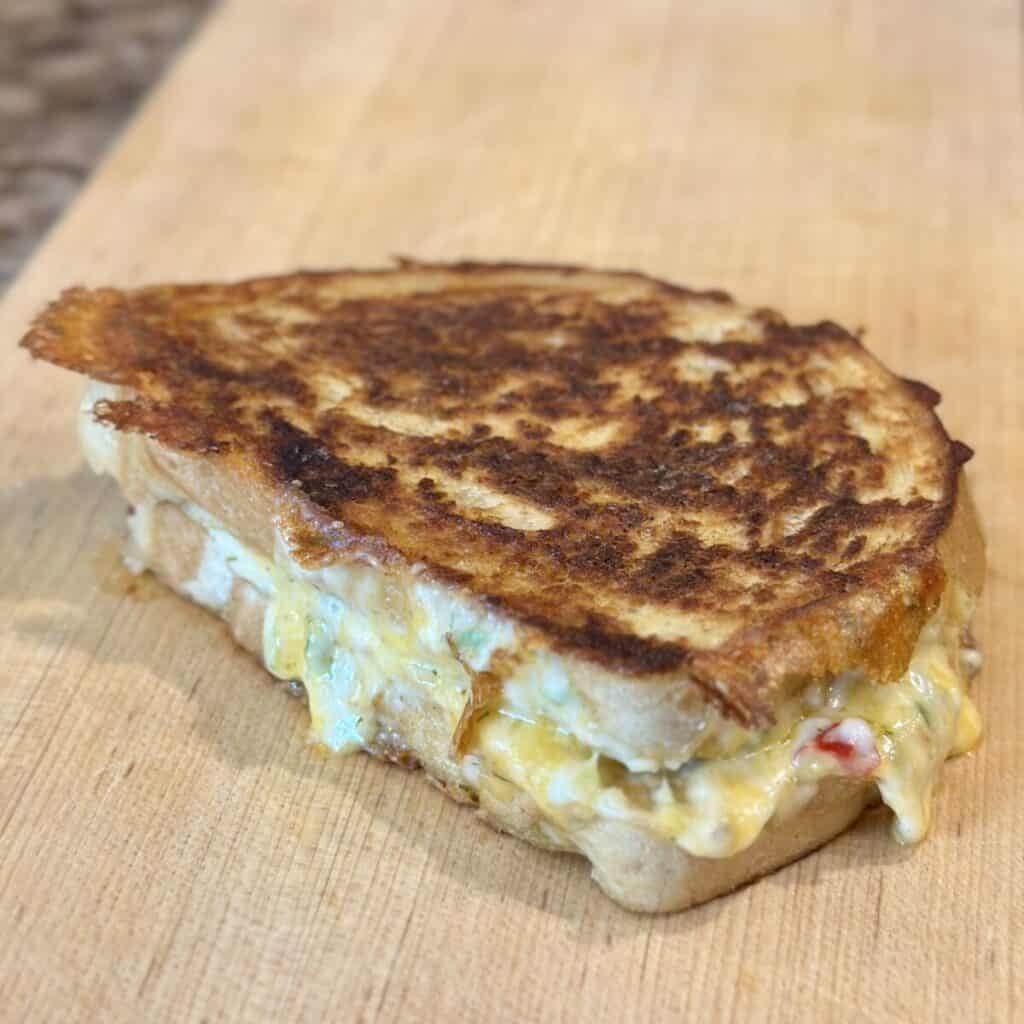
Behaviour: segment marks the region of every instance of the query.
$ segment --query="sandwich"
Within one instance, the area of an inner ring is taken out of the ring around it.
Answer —
[[[896,841],[914,844],[928,832],[932,794],[946,758],[973,747],[981,727],[967,687],[981,660],[969,630],[984,571],[984,547],[962,469],[972,452],[948,436],[936,414],[937,392],[886,370],[852,334],[831,322],[796,327],[772,310],[742,306],[722,291],[695,291],[636,273],[554,265],[401,262],[387,270],[303,272],[231,283],[69,290],[40,314],[21,343],[35,356],[88,377],[80,418],[81,445],[94,470],[114,476],[129,506],[126,561],[222,618],[236,641],[308,702],[311,741],[338,755],[359,751],[415,769],[498,828],[545,848],[584,855],[600,888],[625,908],[674,911],[708,900],[795,859],[837,835],[879,798],[891,809]]]

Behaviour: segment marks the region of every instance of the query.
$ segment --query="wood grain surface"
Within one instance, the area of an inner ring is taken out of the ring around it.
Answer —
[[[1011,2],[516,3],[239,0],[219,8],[0,307],[0,555],[0,1015],[5,1020],[928,1021],[1024,1020],[1020,680],[1024,583],[1020,518],[1024,506],[1023,163],[1018,12]],[[543,853],[492,832],[413,775],[360,758],[325,760],[306,747],[304,713],[204,614],[146,581],[131,587],[116,558],[121,505],[113,486],[85,470],[72,430],[79,381],[30,361],[14,344],[38,305],[66,285],[237,276],[309,265],[380,265],[391,253],[580,261],[637,268],[777,306],[794,318],[830,318],[868,329],[868,341],[895,369],[941,388],[947,426],[978,450],[970,471],[989,538],[991,567],[978,630],[988,658],[977,692],[989,731],[980,751],[948,767],[930,840],[911,851],[890,842],[885,815],[874,814],[824,850],[739,893],[683,915],[647,918],[619,911],[590,883],[581,860]]]

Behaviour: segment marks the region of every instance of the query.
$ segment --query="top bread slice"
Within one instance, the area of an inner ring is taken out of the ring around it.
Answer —
[[[860,668],[882,683],[903,674],[921,627],[939,604],[949,572],[977,591],[983,559],[974,515],[958,478],[970,449],[949,439],[934,411],[939,396],[928,387],[890,374],[850,333],[831,323],[795,327],[770,310],[745,308],[720,291],[697,292],[635,274],[560,266],[402,263],[396,270],[299,273],[235,283],[68,291],[39,317],[22,342],[37,356],[113,386],[116,397],[97,403],[96,416],[119,431],[147,435],[167,471],[243,541],[271,551],[276,529],[298,564],[313,568],[359,557],[397,568],[412,565],[514,620],[535,639],[630,687],[679,682],[744,726],[770,722],[773,708],[795,688]]]

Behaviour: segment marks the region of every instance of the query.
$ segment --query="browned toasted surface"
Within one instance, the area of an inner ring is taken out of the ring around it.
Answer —
[[[852,335],[831,323],[792,327],[774,312],[741,308],[722,292],[695,292],[634,274],[510,265],[404,263],[394,271],[302,273],[237,283],[68,291],[42,314],[23,342],[35,355],[129,390],[132,398],[104,404],[100,416],[118,429],[148,433],[170,448],[216,460],[289,498],[305,511],[287,531],[300,559],[323,563],[362,543],[421,564],[519,618],[556,646],[638,676],[686,671],[742,718],[767,716],[774,693],[801,680],[864,665],[884,679],[902,673],[921,622],[937,603],[945,575],[935,545],[950,522],[959,467],[970,451],[949,439],[933,411],[936,393],[888,373]]]

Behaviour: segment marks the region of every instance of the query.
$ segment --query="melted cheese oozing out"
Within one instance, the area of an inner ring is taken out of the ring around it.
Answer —
[[[274,562],[247,549],[199,507],[187,503],[182,510],[205,529],[208,538],[195,577],[181,588],[197,602],[218,612],[227,605],[234,576],[247,581],[267,598],[262,640],[264,664],[279,679],[301,681],[307,691],[311,716],[311,739],[335,752],[346,753],[370,746],[381,729],[376,706],[381,693],[389,686],[414,687],[442,709],[453,732],[468,697],[469,678],[465,666],[477,671],[486,667],[496,649],[512,644],[512,627],[489,613],[450,598],[443,588],[429,580],[415,579],[403,590],[393,578],[365,563],[305,572],[280,551]],[[131,524],[137,529],[143,517],[135,516]]]
[[[937,622],[927,625],[907,673],[898,681],[882,686],[852,674],[808,690],[782,708],[774,727],[754,735],[741,731],[715,739],[704,753],[673,772],[628,773],[542,723],[526,723],[500,714],[487,717],[478,727],[478,744],[495,773],[528,792],[551,820],[569,832],[599,817],[617,818],[670,839],[695,856],[727,857],[748,847],[772,818],[786,818],[807,804],[827,776],[859,775],[828,750],[815,749],[813,737],[833,727],[870,744],[872,769],[867,773],[894,814],[894,837],[902,843],[917,843],[928,832],[932,791],[945,758],[971,749],[980,736],[980,721]]]
[[[781,706],[773,727],[755,733],[722,723],[681,765],[640,771],[606,756],[569,727],[580,702],[550,663],[538,659],[532,680],[520,667],[503,705],[479,722],[461,766],[466,785],[474,790],[513,785],[530,796],[553,835],[571,843],[572,833],[599,819],[617,819],[671,840],[693,855],[725,858],[751,845],[772,818],[783,818],[805,807],[825,777],[851,775],[872,779],[895,816],[894,833],[900,842],[917,842],[928,832],[932,791],[945,758],[973,747],[981,731],[978,716],[966,692],[954,625],[938,616],[924,628],[907,673],[896,682],[880,686],[855,673],[809,689]],[[184,589],[200,603],[219,611],[227,603],[233,575],[245,579],[269,598],[263,626],[263,654],[266,667],[281,679],[302,681],[309,697],[312,740],[340,753],[368,748],[382,730],[376,706],[386,687],[413,687],[441,708],[453,731],[466,702],[469,682],[463,663],[476,670],[485,669],[495,651],[514,644],[510,625],[451,597],[435,583],[416,579],[403,589],[387,574],[365,564],[304,573],[281,552],[274,563],[246,549],[200,509],[186,505],[185,512],[205,527],[209,538],[196,577]],[[840,755],[859,744],[857,757]],[[816,742],[825,731],[832,743]]]

